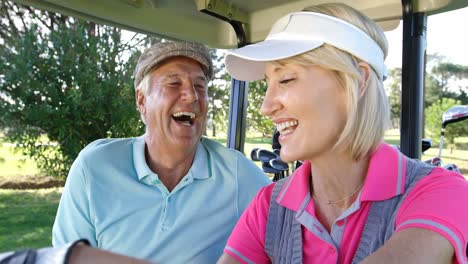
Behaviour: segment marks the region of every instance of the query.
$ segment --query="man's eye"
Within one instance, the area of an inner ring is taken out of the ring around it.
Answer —
[[[180,84],[180,82],[170,82],[169,85],[172,86],[179,86]]]
[[[289,78],[291,79],[285,79],[280,81],[279,83],[282,84],[286,84],[294,80],[294,78]]]

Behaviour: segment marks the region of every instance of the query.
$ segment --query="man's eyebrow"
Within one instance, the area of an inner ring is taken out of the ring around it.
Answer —
[[[165,81],[168,79],[176,78],[180,77],[180,74],[176,73],[171,73],[173,74],[169,74],[165,76],[164,76],[162,80]],[[202,81],[207,82],[207,80],[206,76],[202,75],[199,75],[195,77],[197,79]]]
[[[166,80],[167,79],[179,77],[179,74],[175,73],[171,73],[173,74],[169,74],[163,77],[163,80]]]
[[[207,79],[205,75],[199,75],[195,78],[202,81],[207,82]]]

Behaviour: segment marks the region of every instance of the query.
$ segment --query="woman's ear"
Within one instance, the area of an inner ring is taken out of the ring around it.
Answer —
[[[369,64],[365,62],[361,61],[362,62],[358,62],[361,78],[360,79],[360,85],[359,89],[360,89],[359,93],[359,97],[360,99],[365,92],[368,86],[369,78],[370,78],[370,74],[372,70]]]

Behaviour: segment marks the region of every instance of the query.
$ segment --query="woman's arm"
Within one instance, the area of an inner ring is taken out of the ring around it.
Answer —
[[[73,249],[70,256],[68,263],[73,264],[83,264],[87,263],[102,264],[106,263],[127,264],[150,264],[150,262],[129,257],[94,248],[84,245],[76,245]]]
[[[434,263],[434,264],[451,263],[454,256],[454,251],[450,242],[440,234],[430,230],[418,228],[408,228],[397,233],[388,240],[388,242],[374,253],[368,257],[361,263],[365,264],[376,263],[382,264],[391,263],[423,263],[427,264]]]

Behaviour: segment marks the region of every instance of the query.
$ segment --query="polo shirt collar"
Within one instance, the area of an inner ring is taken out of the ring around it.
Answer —
[[[194,160],[190,169],[187,176],[197,179],[208,179],[211,175],[211,170],[209,169],[210,159],[207,151],[205,147],[199,141],[197,148]],[[149,167],[146,161],[145,154],[145,144],[144,135],[139,137],[135,138],[133,145],[133,156],[134,166],[139,180],[141,180],[149,175],[153,174],[157,176]]]
[[[311,165],[309,161],[305,161],[287,180],[277,197],[276,202],[280,204],[280,205],[296,212],[300,209],[302,204],[310,195],[309,188]]]
[[[389,145],[382,143],[373,154],[370,161],[366,178],[366,181],[361,194],[361,201],[379,201],[386,200],[401,194],[405,192],[406,170],[406,161],[403,154],[395,148]]]
[[[139,180],[141,180],[145,177],[149,175],[154,174],[153,173],[149,167],[146,162],[145,155],[145,144],[144,135],[136,138],[135,139],[133,143],[133,156],[134,166]]]
[[[378,201],[385,200],[404,193],[405,178],[406,172],[406,163],[403,155],[396,149],[382,142],[372,155],[370,160],[365,183],[359,197],[359,201]],[[276,202],[282,206],[297,212],[301,207],[302,203],[309,197],[309,186],[311,167],[310,162],[306,161],[289,177],[277,197]]]

